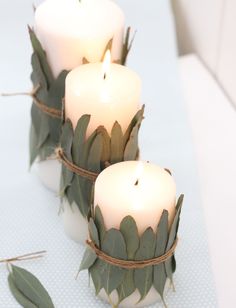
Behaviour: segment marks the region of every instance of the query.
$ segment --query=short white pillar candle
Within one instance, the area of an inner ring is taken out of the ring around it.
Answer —
[[[129,162],[124,162],[113,165],[106,169],[99,175],[95,184],[95,195],[94,206],[99,205],[104,219],[104,224],[107,229],[115,228],[119,229],[120,224],[125,216],[130,215],[135,219],[140,236],[148,227],[152,227],[155,232],[164,209],[169,212],[169,223],[171,223],[174,217],[176,201],[176,186],[172,176],[164,169],[152,164],[144,162],[131,161]],[[127,298],[121,302],[120,307],[124,307],[128,308],[135,307],[144,307],[152,304],[158,301],[160,297],[153,286],[147,295],[141,302],[137,304],[140,298],[140,294],[137,290]],[[117,292],[115,289],[110,295],[110,300],[114,303],[118,303],[118,297]],[[99,295],[102,299],[109,301],[107,294],[102,290]]]

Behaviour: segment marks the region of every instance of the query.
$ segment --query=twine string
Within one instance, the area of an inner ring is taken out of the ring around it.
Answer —
[[[149,266],[154,266],[163,263],[173,256],[174,253],[177,246],[178,240],[177,238],[172,246],[166,253],[161,256],[154,258],[146,260],[124,260],[115,258],[108,255],[99,249],[93,242],[94,241],[88,240],[86,241],[87,245],[95,252],[98,258],[114,266],[120,267],[126,269],[142,269]]]
[[[42,258],[46,253],[46,251],[40,251],[38,252],[30,253],[15,257],[11,258],[5,259],[0,260],[0,263],[6,263],[22,261],[37,259]]]
[[[61,163],[69,170],[74,173],[88,179],[93,182],[95,182],[98,176],[98,173],[93,172],[77,166],[70,161],[69,161],[64,152],[62,148],[57,148],[56,151],[56,156]]]
[[[50,117],[62,119],[62,111],[48,106],[43,102],[37,99],[36,95],[39,90],[41,86],[39,85],[37,85],[32,91],[28,92],[10,93],[2,93],[1,96],[9,97],[12,96],[29,96],[33,99],[33,103],[44,113],[50,116]]]

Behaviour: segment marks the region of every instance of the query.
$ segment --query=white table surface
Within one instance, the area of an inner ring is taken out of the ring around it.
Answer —
[[[173,26],[169,13],[169,7],[164,0],[149,0],[148,6],[143,2],[123,0],[119,2],[126,11],[129,23],[139,30],[135,45],[130,60],[130,66],[136,69],[143,79],[143,100],[146,104],[146,118],[141,132],[140,141],[143,159],[152,161],[162,166],[168,167],[173,171],[178,187],[178,193],[184,192],[186,196],[180,231],[181,240],[177,253],[178,268],[175,278],[177,293],[168,295],[168,307],[181,308],[217,308],[209,258],[207,240],[200,202],[197,173],[190,132],[183,103],[181,90],[178,80],[175,41],[172,34]],[[28,134],[30,119],[30,102],[28,98],[16,97],[7,99],[0,98],[0,138],[1,146],[0,159],[1,163],[0,196],[0,258],[46,249],[48,253],[47,257],[40,261],[28,262],[21,265],[36,274],[49,291],[57,308],[74,308],[105,307],[105,305],[94,297],[92,291],[87,286],[87,274],[83,273],[78,281],[73,280],[81,259],[83,249],[67,239],[64,234],[61,222],[57,215],[59,205],[58,198],[41,186],[36,176],[32,173],[28,173]],[[27,34],[26,24],[32,22],[31,1],[16,1],[0,0],[0,35],[1,39],[0,58],[0,91],[25,90],[30,89],[30,46]],[[18,308],[7,287],[7,270],[1,266],[0,271],[0,308]],[[150,39],[149,33],[155,33],[155,39]]]
[[[226,308],[232,308],[236,307],[236,284],[235,280],[236,272],[235,264],[236,256],[236,240],[235,242],[236,228],[235,220],[236,214],[236,188],[235,190],[236,158],[236,111],[221,89],[208,71],[197,57],[193,55],[189,55],[181,58],[179,63],[180,67],[181,76],[189,120],[192,130],[192,136],[194,143],[201,188],[202,202],[204,211],[213,270],[216,283],[219,307]]]

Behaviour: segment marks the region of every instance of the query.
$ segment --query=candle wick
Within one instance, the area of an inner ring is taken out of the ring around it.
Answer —
[[[134,185],[137,186],[139,183],[139,179],[137,179]]]
[[[107,75],[108,74],[104,73],[104,81],[106,79]]]

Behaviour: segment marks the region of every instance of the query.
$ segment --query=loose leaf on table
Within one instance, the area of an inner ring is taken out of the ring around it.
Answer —
[[[176,206],[176,213],[170,230],[169,237],[166,249],[166,253],[172,247],[176,239],[179,225],[180,216],[183,200],[184,196],[182,194],[179,198],[179,199]],[[172,280],[173,273],[175,269],[175,258],[173,255],[171,259],[170,257],[165,263],[165,265],[166,273],[169,279]]]
[[[12,265],[11,268],[12,270],[9,275],[10,276],[9,280],[11,285],[11,291],[14,292],[16,288],[18,291],[20,291],[12,294],[16,297],[15,298],[22,299],[22,297],[20,298],[19,293],[20,292],[25,297],[37,307],[48,308],[54,308],[53,302],[52,301],[48,293],[41,283],[36,277],[26,270],[16,266]],[[32,308],[35,306],[31,306]]]
[[[12,294],[16,300],[22,307],[27,308],[37,308],[37,306],[30,301],[15,285],[14,281],[11,275],[11,273],[8,277],[8,282],[10,290]]]
[[[79,272],[90,268],[95,262],[97,258],[97,256],[95,252],[88,247],[85,251],[83,257],[82,261],[81,262]]]
[[[111,163],[113,164],[119,162],[121,162],[123,159],[124,152],[123,135],[121,127],[119,123],[117,122],[116,121],[112,128],[111,135]]]
[[[102,243],[102,251],[112,257],[125,260],[127,259],[127,255],[125,242],[123,237],[120,231],[115,229],[111,229],[105,233],[104,239]],[[101,276],[101,280],[102,286],[105,290],[108,295],[120,285],[124,278],[125,274],[127,270],[104,262],[103,272]]]
[[[156,242],[156,246],[155,257],[159,257],[163,255],[165,251],[167,245],[168,237],[168,211],[164,210],[157,228]],[[166,282],[167,276],[166,277],[165,265],[166,264],[162,263],[161,264],[154,266],[154,273],[153,284],[155,288],[162,298],[163,298],[163,294]]]
[[[148,228],[143,234],[140,239],[140,246],[136,253],[135,258],[135,260],[145,260],[153,258],[155,253],[155,235],[152,229],[153,228]],[[136,288],[139,290],[141,296],[139,301],[141,301],[148,293],[153,283],[153,266],[149,266],[142,269],[135,269],[134,274],[134,279]]]

